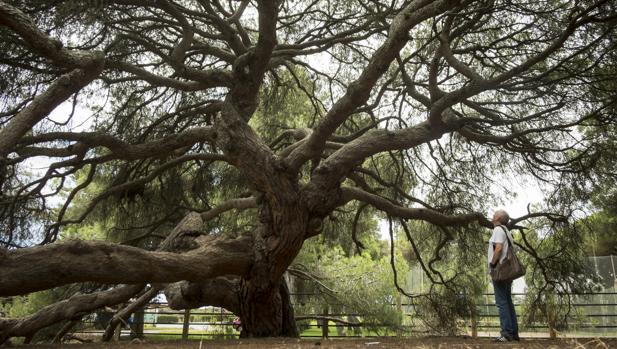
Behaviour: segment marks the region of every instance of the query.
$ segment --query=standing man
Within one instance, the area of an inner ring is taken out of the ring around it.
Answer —
[[[501,336],[495,339],[499,342],[505,342],[514,340],[519,341],[519,337],[517,319],[515,309],[512,300],[512,281],[493,281],[495,299],[499,312],[501,331]],[[509,220],[509,216],[507,212],[503,210],[499,210],[494,213],[492,221],[494,228],[489,242],[488,251],[488,256],[489,272],[505,259],[512,240],[512,236],[506,226]]]

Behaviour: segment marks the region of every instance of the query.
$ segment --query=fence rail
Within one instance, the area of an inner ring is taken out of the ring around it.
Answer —
[[[234,315],[222,308],[193,309],[189,312],[170,310],[165,303],[149,303],[139,316],[134,316],[117,331],[116,336],[138,336],[163,337],[171,339],[210,338],[237,338],[240,334],[233,326]],[[402,336],[429,333],[416,323],[417,316],[413,309],[413,303],[391,304],[401,308],[405,319],[398,331],[388,330],[388,326],[371,326],[369,331],[365,326],[347,323],[343,325],[330,320],[326,323],[314,319],[319,317],[338,318],[342,320],[351,318],[362,319],[362,314],[341,312],[329,313],[329,309],[324,305],[321,312],[297,315],[303,328],[301,337],[349,337],[372,336]],[[578,317],[577,325],[562,332],[571,333],[617,337],[617,292],[605,292],[574,295],[584,297],[605,297],[612,296],[612,302],[600,302],[586,303],[579,300],[571,305]],[[491,302],[494,294],[484,293],[485,302],[476,303],[477,317],[462,319],[461,326],[472,336],[495,335],[499,329],[498,313],[495,304]],[[90,318],[84,321],[80,330],[75,333],[80,335],[95,336],[102,334],[105,314],[98,313],[99,318]],[[555,336],[556,330],[547,324],[537,323],[523,327],[526,334],[537,336]],[[298,297],[317,296],[311,293],[294,293],[292,297]],[[515,302],[521,299],[524,294],[513,294]],[[522,305],[519,301],[515,306],[519,310]],[[603,307],[599,309],[592,308]]]

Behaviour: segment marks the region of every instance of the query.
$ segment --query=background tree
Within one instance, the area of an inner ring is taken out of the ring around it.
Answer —
[[[0,255],[0,296],[23,294],[73,283],[130,284],[105,290],[97,303],[85,301],[97,294],[70,297],[75,307],[52,306],[31,319],[0,319],[0,339],[33,332],[53,319],[70,318],[103,304],[119,303],[139,293],[142,301],[165,287],[170,302],[179,308],[208,304],[223,306],[241,316],[246,336],[297,335],[293,312],[282,276],[299,252],[305,240],[321,233],[325,219],[354,206],[359,217],[377,209],[400,221],[421,220],[437,226],[442,235],[433,252],[438,256],[457,234],[471,246],[482,244],[477,225],[490,226],[483,214],[496,194],[503,197],[512,191],[511,180],[527,175],[546,186],[550,214],[533,212],[513,220],[512,225],[540,216],[556,224],[565,224],[590,188],[581,185],[599,150],[594,145],[596,134],[575,132],[578,125],[600,128],[614,123],[614,95],[596,94],[592,85],[615,78],[609,57],[614,52],[615,4],[609,1],[576,2],[560,1],[525,3],[489,0],[333,1],[106,0],[97,2],[1,0],[0,5],[1,68],[0,165],[2,248]],[[132,245],[95,241],[56,241],[70,227],[85,224],[98,213],[102,219],[112,211],[115,239]],[[62,119],[49,116],[63,102],[72,110]],[[45,168],[42,174],[30,169],[34,162]],[[217,218],[226,212],[237,217]],[[57,196],[65,194],[59,208]]]

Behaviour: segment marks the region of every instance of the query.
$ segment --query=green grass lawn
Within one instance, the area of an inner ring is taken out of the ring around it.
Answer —
[[[176,327],[166,327],[163,323],[156,326],[149,324],[145,324],[143,329],[149,331],[156,330],[160,332],[159,334],[146,334],[146,337],[155,340],[161,340],[178,339],[182,332],[182,328]],[[203,337],[204,339],[219,338],[238,338],[240,331],[235,331],[231,332],[225,331],[222,328],[209,330],[195,329],[189,329],[189,340],[198,340]],[[378,332],[362,328],[360,332],[355,332],[346,327],[342,336],[378,337],[386,335],[393,336],[396,334],[392,331],[382,331]],[[322,328],[317,326],[317,321],[311,321],[309,328],[300,333],[301,337],[309,338],[322,337]],[[336,328],[333,322],[329,322],[328,337],[334,337],[339,336]],[[224,328],[229,329],[229,327]]]
[[[344,331],[340,336],[348,336],[371,337],[394,336],[397,334],[393,331],[389,330],[376,331],[363,328],[359,331],[355,331],[344,326]],[[317,321],[310,321],[310,327],[300,333],[300,337],[321,337],[323,332],[321,327],[317,327]],[[333,322],[329,322],[328,333],[328,337],[334,337],[339,336],[338,332]]]

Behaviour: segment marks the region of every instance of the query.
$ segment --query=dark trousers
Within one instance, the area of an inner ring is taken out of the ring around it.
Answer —
[[[510,339],[518,339],[519,336],[518,329],[517,319],[514,305],[512,301],[512,296],[511,292],[512,286],[512,281],[494,281],[493,284],[496,304],[498,308],[501,328],[501,335]]]

